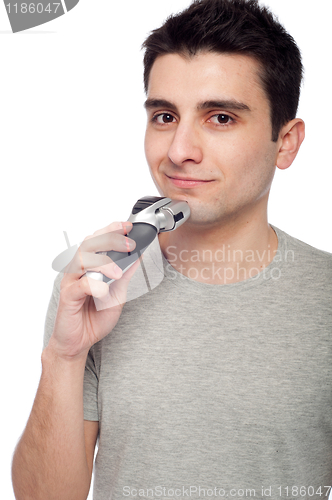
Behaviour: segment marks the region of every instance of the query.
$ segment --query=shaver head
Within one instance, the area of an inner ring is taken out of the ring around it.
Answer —
[[[156,197],[146,196],[138,200],[134,206],[128,220],[133,223],[136,222],[144,222],[152,225],[156,228],[158,232],[165,232],[174,230],[183,224],[190,217],[190,209],[187,201],[175,200],[165,197]]]

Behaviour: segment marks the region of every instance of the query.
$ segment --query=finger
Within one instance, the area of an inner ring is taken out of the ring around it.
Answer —
[[[122,278],[112,283],[109,287],[108,294],[102,295],[97,296],[99,297],[94,296],[94,300],[97,311],[106,309],[117,306],[122,306],[126,302],[128,286],[131,279],[134,274],[140,265],[141,257],[124,273]]]
[[[86,297],[91,296],[98,298],[102,298],[109,294],[109,287],[106,283],[89,278],[85,276],[81,279],[73,282],[69,284],[64,280],[62,280],[61,287],[61,296],[62,300],[68,304],[78,305],[85,301]]]
[[[77,252],[77,255],[75,257],[66,268],[65,271],[66,274],[71,274],[75,275],[73,279],[78,279],[89,270],[93,270],[95,272],[102,272],[108,276],[110,272],[111,273],[119,274],[119,270],[122,272],[118,265],[109,257],[105,254],[97,254],[85,252]]]
[[[98,281],[90,278],[85,277],[81,280],[87,280],[91,294],[95,300],[96,309],[100,310],[122,305],[126,302],[127,291],[130,280],[140,265],[141,257],[123,274],[122,278],[115,281],[110,285]],[[101,283],[107,287],[100,287],[95,285],[95,283]]]
[[[91,270],[103,272],[100,267],[105,266],[105,274],[112,279],[112,278],[120,277],[111,275],[115,271],[118,275],[119,271],[118,266],[110,265],[114,262],[105,253],[112,250],[122,252],[126,257],[126,253],[132,252],[136,246],[136,242],[122,235],[113,233],[105,233],[83,243],[79,248],[71,262],[66,267],[63,271],[67,274],[72,274],[74,279],[79,279],[87,270]]]
[[[85,252],[96,252],[116,250],[117,251],[129,252],[136,247],[136,242],[128,237],[114,231],[100,234],[84,240],[80,246],[78,251]]]
[[[106,233],[113,232],[124,235],[128,234],[132,229],[133,225],[130,221],[126,221],[124,222],[114,222],[109,225],[94,232],[93,235],[88,236],[84,239],[87,240],[93,238],[96,236]]]

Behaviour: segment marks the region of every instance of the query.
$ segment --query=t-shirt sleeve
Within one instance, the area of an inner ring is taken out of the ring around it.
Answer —
[[[84,378],[83,396],[84,410],[84,419],[88,420],[99,421],[98,412],[98,377],[93,354],[94,348],[93,346],[89,352],[87,357]],[[59,273],[54,282],[53,290],[46,315],[43,342],[43,349],[47,346],[53,331],[59,303],[60,293],[60,285],[63,277],[63,273]]]

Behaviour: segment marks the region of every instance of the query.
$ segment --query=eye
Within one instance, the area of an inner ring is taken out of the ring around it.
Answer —
[[[161,114],[154,115],[152,119],[152,121],[158,124],[165,124],[172,123],[174,119],[173,115],[172,115],[168,113],[159,113]]]
[[[217,125],[229,125],[236,120],[233,119],[233,118],[228,115],[224,113],[218,113],[220,114],[213,115],[209,120],[213,121],[211,122]]]

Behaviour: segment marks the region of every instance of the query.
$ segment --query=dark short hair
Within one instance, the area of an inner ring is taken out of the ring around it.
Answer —
[[[152,31],[141,47],[145,49],[144,60],[144,86],[147,93],[151,69],[157,57],[166,54],[178,54],[187,57],[191,57],[202,51],[237,54],[251,56],[259,62],[261,69],[259,74],[262,85],[270,104],[272,131],[272,140],[277,141],[281,128],[296,116],[299,101],[303,70],[300,51],[291,35],[290,36],[274,15],[266,7],[258,5],[258,0],[196,0],[186,9],[180,13],[170,16],[160,28]]]

